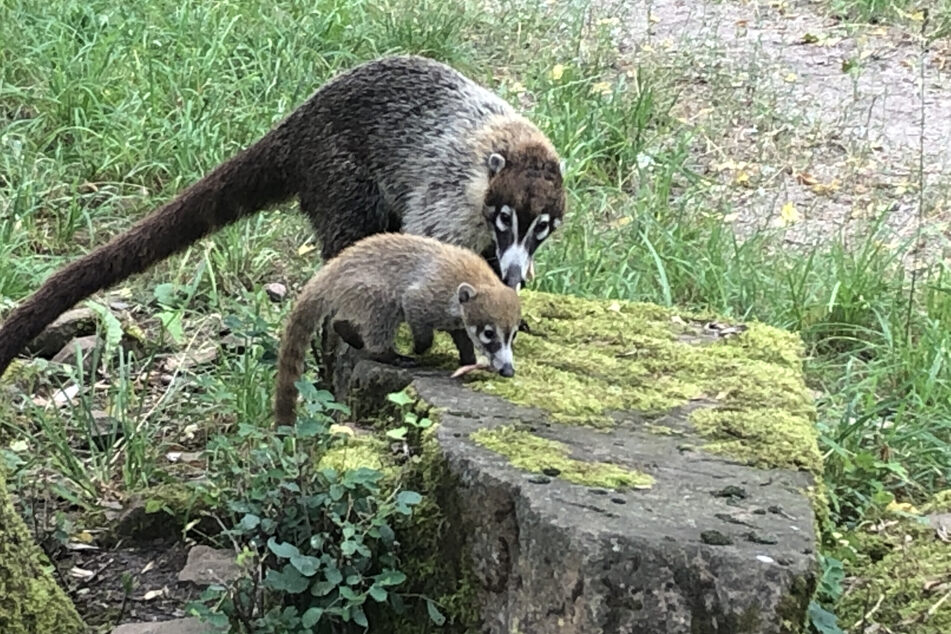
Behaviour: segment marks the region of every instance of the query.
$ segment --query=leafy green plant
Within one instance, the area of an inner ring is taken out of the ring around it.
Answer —
[[[386,436],[396,440],[408,440],[415,442],[419,440],[419,434],[433,425],[432,420],[427,417],[421,417],[409,408],[414,401],[405,389],[401,391],[393,393],[387,395],[387,400],[396,405],[399,409],[404,424],[386,431]]]
[[[232,525],[225,533],[240,553],[238,560],[246,574],[232,584],[211,586],[190,609],[214,624],[229,625],[237,632],[343,632],[370,627],[365,607],[370,601],[401,612],[404,608],[404,597],[398,590],[407,578],[399,569],[399,544],[394,529],[395,521],[409,517],[422,496],[384,481],[383,472],[365,467],[343,470],[320,466],[320,457],[341,442],[330,430],[332,411],[347,411],[325,391],[316,389],[307,380],[297,382],[306,406],[294,425],[271,430],[245,424],[239,425],[237,437],[218,437],[208,444],[212,457],[213,484],[201,486],[216,499]],[[434,622],[443,618],[434,605],[430,606]]]
[[[820,554],[819,559],[822,570],[822,574],[815,597],[810,603],[808,610],[808,619],[813,630],[819,634],[843,634],[843,630],[838,625],[836,615],[822,605],[833,605],[843,593],[842,582],[845,575],[842,562],[832,557]]]

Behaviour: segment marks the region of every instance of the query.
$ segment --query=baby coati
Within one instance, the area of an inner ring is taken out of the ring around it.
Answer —
[[[473,249],[491,260],[503,282],[516,289],[526,278],[536,249],[562,222],[565,202],[559,156],[544,134],[499,97],[442,63],[416,56],[394,56],[367,62],[331,79],[261,139],[229,159],[121,235],[55,273],[7,317],[0,330],[0,374],[24,346],[73,304],[174,254],[208,234],[271,205],[295,198],[315,229],[325,261],[363,237],[382,232],[406,232]]]
[[[405,321],[410,326],[415,354],[422,354],[432,346],[435,330],[449,332],[459,352],[460,363],[465,366],[476,363],[476,349],[488,359],[488,367],[507,377],[514,376],[513,342],[521,319],[520,302],[516,291],[502,283],[483,257],[467,249],[443,243],[431,238],[395,233],[383,233],[366,238],[345,249],[321,268],[304,286],[287,320],[280,346],[274,413],[279,424],[294,422],[298,391],[295,384],[303,372],[305,354],[315,330],[327,317],[343,341],[375,360],[398,365],[412,364],[412,360],[396,352],[395,339],[399,325]]]

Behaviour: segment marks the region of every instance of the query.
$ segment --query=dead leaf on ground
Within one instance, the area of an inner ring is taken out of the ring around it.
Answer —
[[[149,601],[160,598],[168,594],[168,588],[163,588],[159,590],[151,590],[147,592],[143,595],[142,600]]]

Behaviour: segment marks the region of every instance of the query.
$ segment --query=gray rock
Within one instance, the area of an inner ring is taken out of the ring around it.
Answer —
[[[263,288],[271,301],[277,303],[283,301],[287,293],[287,289],[285,285],[280,283],[269,283]]]
[[[235,554],[232,550],[216,549],[203,545],[199,545],[194,547],[189,551],[185,567],[179,572],[178,579],[183,582],[191,582],[201,586],[205,586],[215,583],[225,584],[238,578],[242,572],[235,561]]]
[[[98,317],[94,311],[88,308],[75,308],[64,313],[28,344],[25,349],[28,353],[46,358],[51,357],[63,349],[65,345],[75,338],[90,335],[96,332]]]
[[[213,363],[218,358],[218,347],[212,344],[196,349],[190,349],[167,358],[164,363],[164,368],[166,372],[173,373],[180,370],[186,371],[201,366]]]
[[[99,343],[99,337],[94,334],[73,339],[63,346],[61,350],[54,355],[51,361],[55,363],[65,364],[71,366],[75,364],[76,356],[76,348],[78,347],[81,354],[83,369],[87,376],[94,371],[93,363],[94,359],[93,352]]]
[[[210,634],[222,631],[207,624],[202,623],[196,618],[185,618],[166,621],[128,623],[120,625],[112,630],[112,634]]]
[[[555,632],[570,634],[611,634],[772,633],[799,632],[818,578],[813,507],[803,491],[814,482],[809,473],[782,469],[760,470],[696,449],[684,450],[690,437],[687,407],[670,412],[663,422],[686,433],[678,436],[649,433],[636,413],[618,415],[618,425],[611,431],[551,423],[541,411],[517,406],[449,379],[446,371],[398,369],[360,359],[344,346],[324,349],[325,370],[337,397],[360,413],[381,405],[383,395],[411,384],[422,399],[440,411],[436,437],[457,485],[449,505],[447,533],[464,542],[458,556],[466,558],[477,579],[484,633]],[[576,459],[606,461],[649,473],[656,483],[648,490],[609,491],[579,486],[555,477],[518,470],[504,457],[475,444],[469,437],[474,431],[517,422],[529,426],[536,435],[566,444]],[[459,562],[447,562],[447,569],[459,569]]]

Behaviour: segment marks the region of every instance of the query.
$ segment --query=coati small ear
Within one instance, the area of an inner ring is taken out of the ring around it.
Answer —
[[[494,176],[504,168],[506,163],[505,159],[500,153],[491,153],[487,160],[487,165],[489,169],[490,175]]]
[[[458,286],[457,293],[460,304],[465,304],[475,297],[477,293],[476,289],[470,284],[463,282]]]

